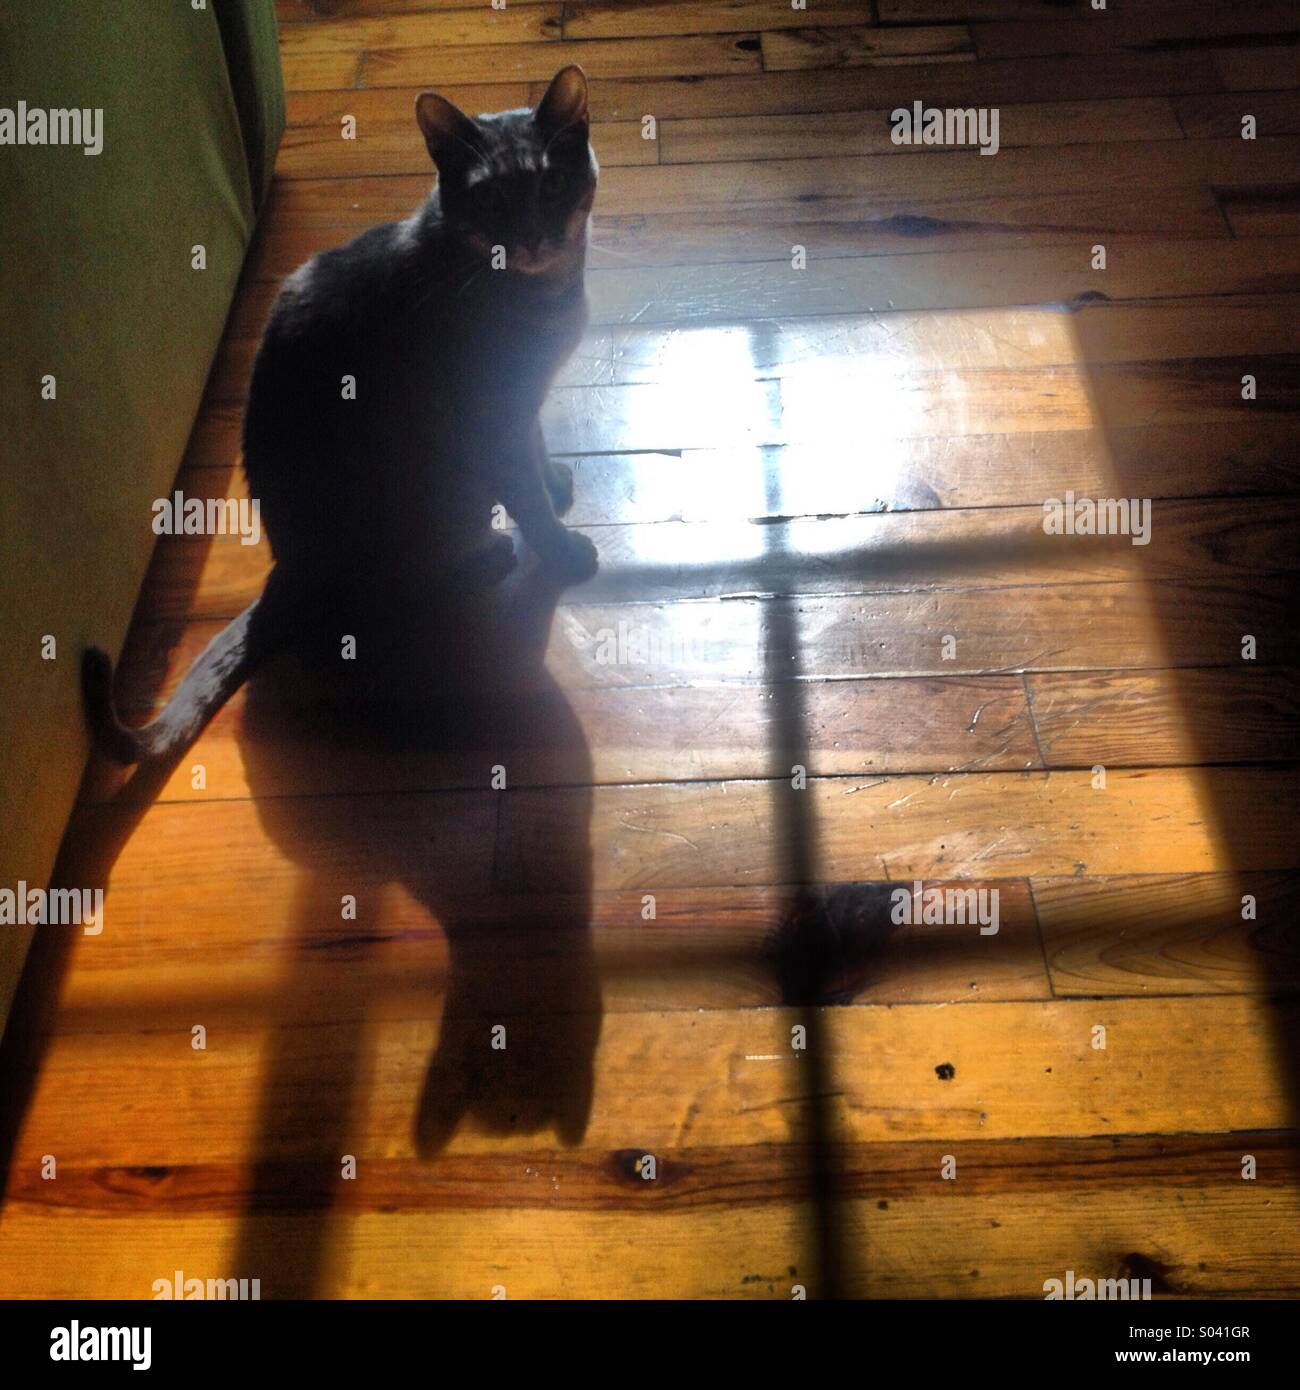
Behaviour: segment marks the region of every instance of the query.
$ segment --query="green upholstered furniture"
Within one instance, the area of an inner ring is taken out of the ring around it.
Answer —
[[[167,494],[180,462],[269,181],[284,117],[273,0],[12,0],[0,6],[0,142],[20,109],[102,111],[100,153],[84,152],[95,117],[86,119],[82,145],[0,143],[0,887],[46,887],[88,752],[79,697],[78,658],[89,642],[119,652],[154,542],[151,500]],[[13,925],[0,927],[0,1023],[6,1017],[31,932]]]

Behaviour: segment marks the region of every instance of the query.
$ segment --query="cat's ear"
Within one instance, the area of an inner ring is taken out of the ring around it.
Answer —
[[[571,64],[560,70],[552,80],[535,113],[537,123],[548,140],[565,130],[575,126],[585,138],[588,125],[588,93],[586,76],[581,67]]]
[[[424,91],[416,98],[416,118],[433,161],[443,173],[466,168],[481,158],[477,127],[472,120],[445,98],[431,91]]]

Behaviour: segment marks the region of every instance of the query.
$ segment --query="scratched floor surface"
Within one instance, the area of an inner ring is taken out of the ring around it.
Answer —
[[[593,326],[546,408],[548,442],[576,466],[575,523],[600,545],[602,573],[553,608],[524,571],[473,619],[409,639],[436,687],[399,741],[321,706],[308,671],[287,665],[232,701],[157,795],[126,801],[93,772],[63,851],[67,881],[108,883],[105,933],[36,953],[6,1063],[14,1146],[0,1222],[0,1295],[149,1297],[159,1277],[258,1277],[263,1295],[537,1297],[1039,1296],[1051,1277],[1135,1277],[1173,1295],[1297,1293],[1298,719],[1294,594],[1300,514],[1300,17],[1281,3],[1064,5],[1036,0],[678,0],[529,3],[280,0],[289,121],[270,203],[178,484],[188,496],[238,496],[237,431],[256,332],[280,277],[310,254],[414,207],[431,177],[410,110],[423,85],[478,111],[528,102],[563,61],[586,67],[602,178],[589,265]],[[180,536],[160,541],[121,674],[138,712],[163,701],[198,647],[258,591],[265,548]],[[891,142],[890,111],[914,103],[998,110],[998,153]],[[894,888],[932,890],[973,889],[974,921],[893,923]],[[1050,524],[1071,501],[1130,499],[1119,535]]]

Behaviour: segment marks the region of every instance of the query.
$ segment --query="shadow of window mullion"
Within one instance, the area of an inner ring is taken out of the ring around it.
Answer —
[[[819,860],[817,824],[806,787],[796,790],[794,769],[809,767],[809,739],[796,600],[776,597],[760,605],[764,679],[772,700],[772,882],[791,885],[792,895],[786,918],[797,921],[804,915],[815,892]],[[841,1145],[829,1104],[834,1090],[834,1072],[823,1008],[804,1001],[798,1007],[806,1048],[802,1054],[805,1150],[808,1156],[808,1196],[813,1212],[813,1256],[817,1279],[813,1292],[822,1299],[845,1296],[848,1276],[836,1210]],[[781,326],[764,321],[750,326],[750,351],[754,363],[772,360]],[[768,514],[780,514],[782,485],[778,463],[767,461],[764,482]],[[763,561],[778,568],[785,551],[782,527],[764,526]]]

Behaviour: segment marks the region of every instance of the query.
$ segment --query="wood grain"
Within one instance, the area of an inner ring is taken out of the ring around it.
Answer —
[[[1299,881],[1295,874],[1216,873],[1124,876],[1102,879],[1037,879],[1033,886],[1054,992],[1060,996],[1112,994],[1211,994],[1247,991],[1267,994],[1293,988],[1300,979],[1300,941],[1295,928]]]
[[[315,26],[327,21],[350,17],[366,17],[409,14],[418,12],[478,9],[484,0],[275,0],[276,17],[281,25],[298,22]],[[551,4],[554,0],[509,0],[512,5]]]
[[[818,315],[936,309],[1003,308],[1031,304],[1066,306],[1076,303],[1173,298],[1294,293],[1300,288],[1294,257],[1300,237],[1266,236],[1250,241],[1231,239],[1160,242],[1117,238],[1107,243],[1107,270],[1092,270],[1090,247],[1076,244],[950,253],[913,252],[888,256],[818,258],[810,247],[806,269],[793,270],[788,246],[784,259],[739,263],[590,269],[586,278],[595,324],[700,325]],[[229,331],[242,338],[260,332],[279,288],[273,282],[255,282],[234,307]],[[656,173],[675,173],[700,166],[662,166]],[[612,173],[635,174],[649,171],[626,169]]]
[[[988,589],[974,587],[795,600],[747,598],[662,604],[565,606],[556,615],[546,661],[566,690],[762,680],[775,631],[786,632],[798,616],[798,670],[804,678],[841,679],[848,676],[942,676],[1073,669],[1117,670],[1240,664],[1243,634],[1255,636],[1261,662],[1285,666],[1296,662],[1295,635],[1288,616],[1295,599],[1295,582],[1287,576],[1263,576],[1239,585],[1169,581]],[[167,698],[184,671],[231,614],[214,620],[141,622],[128,640],[119,687],[123,707],[136,709],[156,697]],[[955,637],[955,650],[942,642],[945,635]]]
[[[1300,482],[1295,446],[1300,439],[1300,424],[1287,417],[1261,417],[1246,436],[1230,421],[994,434],[898,438],[882,432],[872,437],[872,460],[877,462],[873,501],[883,510],[1015,505],[1074,489],[1077,496],[1104,496],[1136,479],[1151,497],[1294,494]],[[842,494],[850,456],[847,448],[792,445],[683,451],[680,456],[647,451],[634,454],[570,456],[577,479],[574,524],[593,525],[617,516],[632,521],[698,520],[734,518],[731,500],[738,488],[749,517],[833,513]],[[231,476],[239,456],[239,409],[230,405],[207,407],[190,442],[187,467],[177,483],[196,495],[239,495],[240,483]],[[773,479],[775,495],[759,497],[753,483],[756,478]],[[709,483],[704,489],[689,485],[701,477]]]
[[[791,875],[775,830],[787,814],[806,818],[816,837],[810,868],[818,881],[1036,875],[1208,872],[1229,868],[1276,870],[1296,867],[1299,853],[1283,821],[1295,808],[1299,794],[1288,770],[1214,768],[1197,770],[1111,770],[1102,790],[1086,772],[968,773],[957,776],[814,780],[803,793],[786,783],[673,784],[651,791],[633,788],[599,788],[591,801],[592,837],[602,848],[591,867],[598,887],[713,886],[781,881]],[[581,815],[580,798],[527,788],[502,804],[497,868],[515,885],[547,892],[564,866],[549,866],[537,857],[539,798],[546,797],[554,817]],[[1215,807],[1233,820],[1231,849],[1219,833]],[[1062,843],[1057,826],[1068,824],[1071,838]],[[786,803],[797,796],[801,810],[790,812]]]
[[[808,69],[881,66],[937,60],[968,61],[974,57],[970,31],[964,25],[937,25],[893,29],[863,26],[849,28],[770,30],[762,34],[763,67],[768,71],[799,71]]]
[[[1254,116],[1259,134],[1279,135],[1300,132],[1300,91],[1286,91],[1213,94],[1181,97],[1174,100],[1173,107],[1183,131],[1191,138],[1242,138],[1244,116]]]
[[[1058,19],[1067,15],[1085,20],[1097,12],[1091,0],[876,0],[881,23],[927,23],[960,21],[985,22],[996,21]],[[1219,0],[1109,0],[1106,9],[1109,14],[1145,14],[1217,8]]]
[[[1220,83],[1226,91],[1249,91],[1300,87],[1300,45],[1283,43],[1276,46],[1251,45],[1239,48],[1226,48],[1215,52],[1214,59]]]
[[[1155,1296],[1296,1296],[1298,1018],[1296,560],[1300,497],[1300,21],[1281,0],[1194,1],[816,0],[805,10],[748,0],[277,0],[289,119],[271,195],[177,485],[189,496],[243,498],[238,439],[251,358],[280,280],[312,255],[417,207],[433,177],[411,110],[430,85],[473,114],[534,103],[563,63],[586,68],[600,178],[587,275],[593,326],[547,402],[548,442],[576,471],[574,523],[599,543],[601,575],[566,595],[526,653],[513,623],[538,590],[529,560],[460,627],[425,614],[364,632],[360,667],[284,656],[236,696],[174,768],[138,774],[93,766],[59,861],[60,882],[107,888],[102,934],[39,932],[24,1009],[0,1061],[14,1147],[0,1219],[0,1296],[143,1297],[165,1272],[256,1277],[278,1297],[687,1297],[1041,1297],[1051,1276],[1152,1277]],[[133,720],[159,708],[203,644],[259,590],[268,557],[225,536],[161,539],[121,662],[118,696]],[[1000,110],[1000,153],[894,146],[888,116],[915,101]],[[1044,535],[1043,502],[1065,495],[1151,499],[1151,543]],[[889,921],[895,886],[996,891],[998,930]]]
[[[844,1142],[959,1141],[1285,1128],[1289,1108],[1272,1063],[1269,1040],[1275,1026],[1295,1034],[1295,1006],[1241,995],[1187,999],[1070,1000],[892,1008],[868,1006],[823,1011],[825,1043],[843,1064],[843,1091],[831,1101],[837,1131]],[[285,1065],[268,1078],[279,1121],[259,1129],[255,1094],[241,1084],[266,1042],[266,1028],[214,1035],[205,1054],[192,1052],[187,1028],[150,1036],[103,1033],[90,1048],[76,1037],[54,1038],[14,1156],[19,1171],[53,1151],[73,1167],[219,1164],[328,1158],[337,1180],[338,1162],[309,1126],[290,1127],[295,1114],[336,1112],[331,1096],[358,1071],[369,1080],[364,1103],[351,1118],[346,1139],[359,1162],[416,1156],[410,1125],[423,1073],[438,1038],[437,1022],[428,1016],[374,1024],[359,1056],[349,1028],[281,1025]],[[806,1142],[802,1105],[809,1068],[789,1046],[795,1011],[755,1008],[738,1017],[727,1013],[609,1014],[601,1027],[601,1065],[585,1147],[599,1151],[741,1148]],[[513,1154],[522,1163],[555,1147],[547,1135],[486,1132],[466,1125],[458,1131],[449,1152]],[[1222,1062],[1212,1074],[1194,1063],[1208,1051]],[[1091,1043],[1097,1025],[1107,1029],[1105,1050]],[[652,1070],[644,1064],[650,1047],[660,1063]],[[946,1063],[955,1073],[946,1081],[935,1070]]]
[[[558,3],[533,3],[520,6],[510,4],[498,9],[482,4],[473,8],[445,9],[432,7],[409,15],[362,15],[288,27],[280,35],[281,60],[287,65],[307,54],[344,53],[355,57],[368,50],[436,46],[445,47],[504,45],[560,38],[562,6]]]
[[[1005,58],[1067,53],[1082,54],[1125,48],[1136,51],[1166,47],[1206,47],[1212,40],[1228,41],[1247,38],[1256,44],[1263,39],[1294,42],[1300,29],[1293,7],[1275,0],[1249,0],[1227,7],[1186,6],[1152,11],[1140,8],[1107,16],[1101,24],[1091,15],[1021,22],[1013,21],[982,24],[974,31],[980,58]]]
[[[1039,743],[1048,767],[1075,767],[1295,760],[1300,754],[1300,682],[1295,671],[1254,667],[1245,661],[1240,669],[1194,670],[1131,674],[1048,673],[1032,675],[1027,681]]]
[[[372,49],[363,54],[357,82],[368,87],[432,84],[444,81],[466,83],[513,81],[547,82],[566,63],[579,63],[592,78],[706,76],[759,71],[761,61],[755,34],[709,34],[620,40],[592,40],[580,43],[557,42],[519,43],[505,47],[479,46],[445,50],[438,46]],[[286,81],[289,88],[327,85],[306,74],[306,80],[291,80],[286,66]]]
[[[1235,236],[1249,237],[1291,236],[1300,231],[1300,192],[1294,184],[1266,184],[1221,192],[1218,197],[1225,217]]]
[[[894,142],[890,109],[792,115],[667,120],[662,123],[660,141],[663,164],[790,158],[810,158],[916,152],[915,148]],[[1167,100],[1159,97],[1106,102],[1040,103],[1006,108],[999,121],[999,148],[1076,143],[1085,122],[1090,142],[1177,139],[1183,134]],[[1286,128],[1269,124],[1269,134],[1289,133]],[[930,146],[931,153],[962,146]],[[1204,134],[1224,135],[1228,132],[1217,128]]]
[[[811,682],[801,694],[804,731],[798,754],[815,776],[900,771],[954,771],[972,766],[1018,768],[1041,766],[1020,678],[1013,675],[890,681]],[[592,754],[592,779],[601,784],[787,775],[795,750],[783,747],[782,712],[771,691],[759,684],[726,686],[608,687],[574,692],[570,701]],[[451,747],[432,747],[415,756],[410,748],[338,748],[320,762],[297,756],[283,764],[275,781],[275,795],[324,794],[342,787],[355,792],[412,791],[447,787],[478,788],[501,751],[486,738],[463,737]],[[249,796],[248,744],[273,737],[302,753],[312,746],[309,734],[289,719],[276,735],[245,729],[243,693],[235,696],[195,746],[193,759],[174,771],[158,798],[165,801]],[[564,758],[541,739],[517,744],[509,754],[512,785],[563,783],[566,771]],[[89,800],[103,799],[116,782],[102,768],[82,792]],[[545,714],[545,702],[535,697],[520,697],[517,715],[524,725]],[[917,699],[929,700],[931,716],[923,726],[908,717]],[[196,761],[206,769],[207,788],[195,789],[191,768]]]
[[[596,78],[590,85],[592,110],[598,120],[638,119],[647,112],[662,118],[826,112],[909,105],[922,90],[930,104],[964,106],[973,104],[1095,100],[1186,93],[1212,93],[1241,86],[1260,87],[1259,74],[1266,76],[1263,87],[1282,88],[1300,85],[1295,48],[1263,49],[1218,52],[1166,51],[1125,52],[978,62],[926,62],[895,67],[805,69],[795,82],[781,72],[704,76],[686,82],[658,77]],[[533,88],[533,99],[540,97],[541,83]]]
[[[945,510],[942,515],[856,510],[876,501],[859,483],[842,486],[832,509],[845,515],[794,520],[670,521],[652,524],[604,524],[595,529],[603,565],[595,578],[574,589],[571,601],[593,604],[662,602],[733,597],[752,593],[830,595],[924,591],[961,586],[983,588],[1112,583],[1153,579],[1231,582],[1243,575],[1291,572],[1300,567],[1292,543],[1300,518],[1300,500],[1274,499],[1262,521],[1254,500],[1223,501],[1210,518],[1201,502],[1170,501],[1144,508],[1139,499],[1124,498],[1134,535],[1048,535],[1045,506]],[[149,619],[218,617],[242,611],[260,592],[270,568],[269,547],[249,548],[236,536],[213,537],[164,537],[156,550],[150,595],[139,611]]]
[[[771,3],[767,0],[569,0],[564,11],[564,38],[569,40],[749,31],[802,27],[807,22],[809,11]],[[824,28],[871,23],[871,0],[815,0],[816,22]]]
[[[400,119],[357,123],[354,137],[342,138],[342,124],[289,127],[282,138],[276,166],[277,177],[284,179],[309,178],[345,178],[359,169],[369,174],[422,175],[432,184],[433,166],[409,110]],[[657,144],[642,138],[640,125],[627,122],[601,124],[591,133],[604,167],[658,163]]]
[[[985,381],[1015,382],[1014,370],[1089,365],[1119,367],[1138,372],[1151,363],[1180,359],[1294,355],[1300,352],[1300,295],[1238,296],[1225,303],[1192,298],[1135,304],[1086,304],[1071,310],[1011,307],[1000,311],[904,312],[784,320],[760,335],[743,325],[677,331],[635,326],[607,326],[590,329],[555,379],[559,388],[644,384],[681,384],[699,360],[712,353],[726,353],[735,374],[761,380],[832,376],[838,379],[865,377],[873,370],[904,371],[919,388],[928,384],[923,373],[957,370],[999,373]],[[208,404],[243,401],[258,339],[226,337],[206,386]]]
[[[1211,189],[1171,189],[1158,203],[1136,202],[1131,196],[1095,192],[929,201],[916,198],[881,200],[836,199],[772,210],[771,217],[738,226],[717,211],[595,213],[589,258],[592,269],[730,263],[736,258],[789,262],[792,245],[814,246],[819,259],[928,251],[946,252],[1059,245],[1078,246],[1081,238],[1102,236],[1154,240],[1228,237],[1230,229]],[[412,187],[409,194],[368,215],[369,201],[339,206],[328,216],[298,225],[272,226],[252,254],[251,265],[258,278],[279,279],[318,252],[344,242],[378,220],[393,220],[412,212],[421,195]],[[261,329],[246,313],[237,332]],[[269,304],[269,291],[257,292],[262,313]],[[1251,190],[1232,190],[1238,207]]]
[[[566,998],[553,964],[577,920],[589,926],[592,966],[604,1012],[736,1010],[782,1003],[773,945],[789,914],[790,893],[780,888],[658,890],[654,920],[647,921],[642,893],[597,892],[588,899],[481,892],[454,901],[458,935],[453,957],[441,923],[411,896],[356,881],[362,926],[321,917],[295,920],[292,930],[268,936],[246,912],[213,914],[204,940],[224,961],[220,978],[214,978],[207,955],[169,931],[168,893],[186,898],[183,879],[150,880],[147,865],[133,855],[116,868],[113,883],[113,928],[82,950],[60,1005],[59,1034],[189,1027],[198,1016],[213,1030],[258,1028],[286,997],[285,974],[293,974],[293,1014],[301,1024],[418,1017],[448,993],[454,972],[510,978],[536,971],[536,1008],[560,1011]],[[930,884],[999,894],[998,931],[983,937],[963,923],[879,931],[828,972],[827,989],[845,1002],[907,1004],[1047,998],[1050,994],[1032,900],[1024,880],[1002,880],[956,885]],[[897,885],[870,885],[883,902]],[[338,989],[337,978],[345,968],[349,985]]]
[[[320,1239],[320,1217],[291,1210],[245,1217],[252,1248],[279,1251],[278,1259],[260,1260],[263,1296],[306,1296],[333,1288],[339,1297],[487,1298],[503,1287],[511,1298],[569,1298],[578,1286],[592,1297],[789,1299],[797,1282],[812,1298],[820,1293],[808,1231],[815,1214],[806,1201],[791,1199],[736,1211],[635,1212],[503,1211],[344,1213],[330,1221],[329,1260],[314,1284],[289,1262]],[[1300,1277],[1290,1250],[1276,1254],[1276,1228],[1295,1219],[1294,1193],[1282,1184],[1268,1192],[1241,1182],[1239,1152],[1233,1185],[1221,1177],[1227,1153],[1219,1169],[1198,1183],[1199,1166],[1170,1160],[1136,1176],[1127,1189],[1067,1195],[998,1193],[959,1200],[934,1193],[932,1152],[926,1190],[881,1212],[874,1196],[839,1207],[845,1241],[863,1249],[869,1233],[874,1258],[850,1276],[846,1293],[856,1297],[1042,1297],[1044,1278],[1064,1278],[1066,1269],[1091,1270],[1097,1278],[1134,1278],[1150,1267],[1131,1254],[1157,1251],[1165,1290],[1188,1296],[1294,1296]],[[10,1227],[14,1264],[38,1271],[19,1287],[40,1296],[150,1297],[159,1269],[227,1270],[229,1218],[221,1214],[97,1216],[96,1227],[107,1237],[88,1252],[81,1235],[86,1215],[17,1207]],[[574,1159],[537,1167],[536,1187],[574,1191]],[[408,1192],[407,1174],[423,1168],[385,1164],[370,1172],[371,1184]],[[1197,1201],[1169,1185],[1168,1174],[1184,1174]],[[781,1174],[779,1161],[768,1156],[757,1170],[766,1179]],[[219,1176],[200,1169],[193,1185],[222,1185]],[[953,1153],[959,1164],[970,1163],[960,1145]],[[754,1191],[741,1168],[735,1183]],[[448,1249],[474,1253],[449,1261]],[[1268,1152],[1251,1136],[1250,1152]]]

